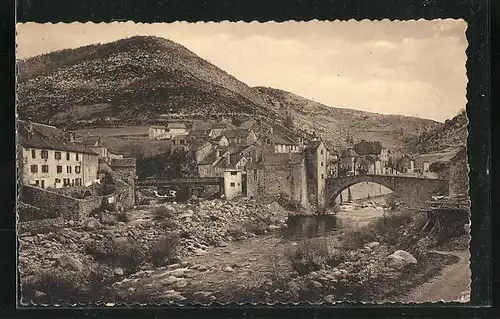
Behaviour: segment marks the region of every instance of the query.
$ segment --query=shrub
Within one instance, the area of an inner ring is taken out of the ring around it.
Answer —
[[[310,272],[326,268],[328,266],[335,267],[344,261],[345,257],[342,252],[330,246],[326,239],[317,238],[313,239],[306,239],[300,243],[295,248],[287,252],[287,257],[295,271],[302,275],[306,274]]]
[[[392,213],[388,215],[384,213],[382,217],[359,229],[352,231],[346,233],[343,242],[344,248],[351,249],[356,249],[367,243],[377,240],[378,237],[384,237],[390,244],[395,244],[400,237],[399,232],[401,226],[410,224],[412,220],[410,213]]]
[[[141,264],[147,260],[147,252],[144,252],[144,248],[137,241],[130,241],[123,243],[117,242],[111,239],[100,242],[92,242],[86,246],[86,252],[91,255],[97,260],[116,267],[121,267],[132,271],[137,269]]]
[[[172,262],[177,256],[177,249],[179,245],[180,241],[180,237],[179,233],[172,232],[168,234],[153,244],[150,250],[150,259],[152,263],[156,266],[161,266]]]
[[[238,227],[229,229],[228,228],[227,235],[232,237],[236,240],[239,240],[246,236],[247,234],[244,228],[242,227]]]
[[[153,211],[153,215],[155,219],[162,219],[171,217],[170,211],[164,206],[158,206],[160,207],[156,207]]]

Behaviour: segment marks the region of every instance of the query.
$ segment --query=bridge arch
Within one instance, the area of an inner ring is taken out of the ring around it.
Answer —
[[[361,182],[370,182],[381,185],[393,191],[393,194],[410,207],[418,207],[430,199],[432,195],[448,195],[449,180],[431,179],[422,177],[394,175],[371,175],[367,174],[363,175],[346,176],[331,178],[327,179],[326,192],[326,203],[332,203],[339,195],[345,189]]]
[[[398,198],[399,196],[397,193],[396,188],[390,183],[386,183],[377,181],[367,180],[352,180],[354,181],[350,181],[343,184],[338,188],[332,192],[328,192],[327,204],[331,204],[339,197],[341,193],[347,189],[356,185],[359,185],[363,183],[369,183],[373,184],[380,185],[392,191],[392,193],[388,193],[387,195],[396,195]]]

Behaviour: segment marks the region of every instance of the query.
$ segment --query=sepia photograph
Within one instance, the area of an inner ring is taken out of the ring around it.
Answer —
[[[333,306],[345,303],[383,304],[396,303],[470,302],[470,219],[467,99],[467,22],[456,19],[421,20],[334,21],[151,23],[120,22],[106,23],[19,23],[16,27],[17,98],[16,121],[18,277],[20,306],[118,306],[264,304],[292,304],[309,303]]]

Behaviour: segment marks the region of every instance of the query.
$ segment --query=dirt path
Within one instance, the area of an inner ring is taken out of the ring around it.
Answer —
[[[421,303],[424,302],[455,301],[467,302],[470,298],[469,285],[471,273],[469,266],[470,253],[467,249],[462,251],[454,251],[450,252],[438,251],[433,251],[431,252],[447,255],[454,255],[461,259],[456,263],[445,267],[440,274],[427,282],[417,287],[407,295],[403,302]]]

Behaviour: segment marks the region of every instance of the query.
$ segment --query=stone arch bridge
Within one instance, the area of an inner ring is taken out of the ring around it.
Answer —
[[[338,197],[341,192],[349,187],[362,182],[369,182],[378,184],[386,187],[391,190],[400,200],[410,207],[418,207],[422,205],[433,196],[448,195],[449,189],[449,181],[441,179],[433,179],[422,177],[418,177],[399,175],[378,175],[365,174],[361,175],[334,177],[328,178],[326,182],[326,203],[332,203]]]

